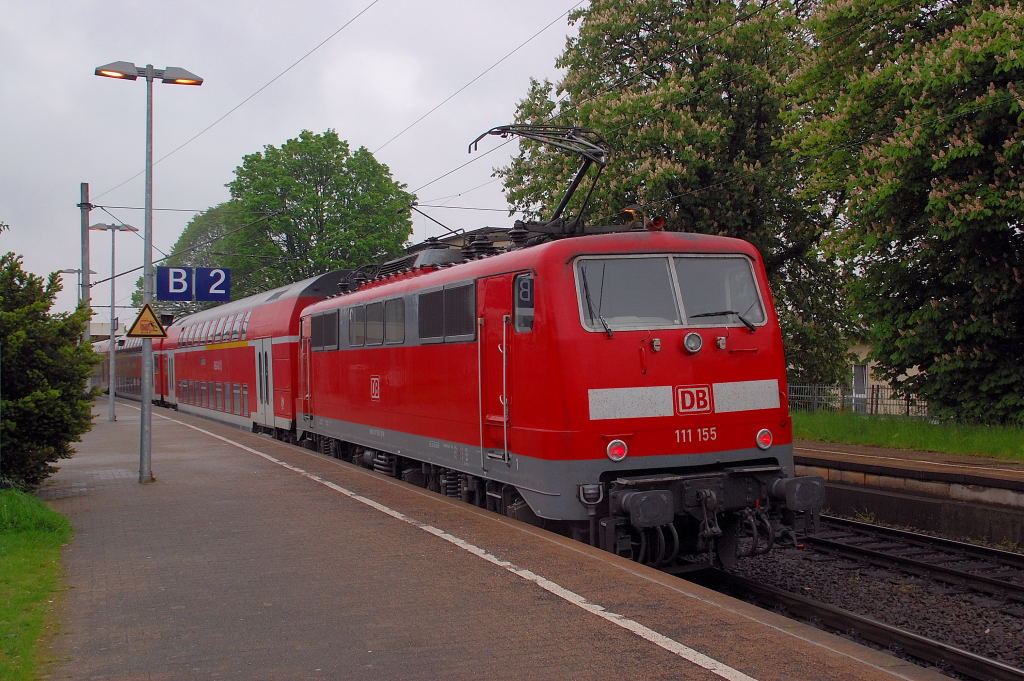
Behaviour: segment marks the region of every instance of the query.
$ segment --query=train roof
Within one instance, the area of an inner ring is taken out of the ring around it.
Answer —
[[[375,297],[375,289],[398,282],[407,282],[403,289],[427,287],[453,281],[467,280],[520,269],[535,269],[555,263],[563,263],[582,255],[616,253],[636,254],[674,252],[718,253],[742,253],[759,261],[758,250],[747,241],[730,237],[684,232],[646,231],[637,230],[579,236],[548,241],[537,245],[489,254],[465,260],[458,256],[458,251],[440,251],[446,256],[434,262],[425,261],[402,268],[395,267],[402,259],[382,265],[376,278],[360,283],[358,287],[312,304],[303,310],[303,314]]]

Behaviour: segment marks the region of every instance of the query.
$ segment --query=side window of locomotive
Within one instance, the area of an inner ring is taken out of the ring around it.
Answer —
[[[534,278],[532,274],[520,274],[515,277],[513,281],[514,309],[514,329],[518,332],[525,332],[532,331],[534,324],[535,301],[534,294]]]
[[[443,289],[418,295],[418,327],[419,337],[422,342],[449,342],[470,341],[475,338],[475,314],[474,283],[451,286]]]
[[[400,298],[385,301],[384,306],[384,339],[386,343],[403,343],[405,339],[405,300]]]
[[[359,306],[350,308],[349,313],[349,346],[359,347],[365,345],[365,307]]]
[[[581,259],[577,264],[577,286],[582,318],[586,327],[592,331],[606,331],[620,329],[639,329],[662,328],[681,325],[681,320],[672,285],[668,259],[664,257],[620,258]]]
[[[475,328],[474,284],[468,284],[444,289],[444,333],[446,341],[461,340],[473,340]]]
[[[745,321],[751,324],[762,324],[767,320],[750,261],[743,256],[682,256],[674,259],[688,324],[696,326],[741,326]]]
[[[313,316],[311,320],[310,342],[312,350],[317,351],[330,350],[334,350],[338,349],[338,310],[333,310],[326,313]]]
[[[444,336],[444,290],[438,290],[418,295],[418,335],[421,340],[430,340],[441,341]]]
[[[384,339],[384,306],[383,302],[377,302],[366,305],[366,336],[365,340],[367,345],[379,345],[383,343]]]

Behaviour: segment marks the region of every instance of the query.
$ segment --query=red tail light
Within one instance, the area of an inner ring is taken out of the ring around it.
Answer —
[[[612,441],[607,445],[606,452],[609,459],[616,462],[623,460],[628,455],[628,446],[624,441],[617,439]]]
[[[765,450],[772,446],[773,440],[773,436],[770,430],[766,429],[761,429],[756,436],[756,444],[760,449]]]

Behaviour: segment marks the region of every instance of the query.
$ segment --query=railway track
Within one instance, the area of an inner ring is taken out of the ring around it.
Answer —
[[[903,571],[907,573],[1003,598],[1024,604],[1024,555],[966,543],[834,517],[823,516],[819,532],[801,538],[801,542],[819,552],[865,561],[875,566]],[[1024,617],[1024,606],[1020,606],[1020,613]]]
[[[796,618],[873,643],[960,676],[981,681],[1024,681],[1024,555],[909,532],[825,516],[817,532],[800,538],[800,547],[780,550],[767,556],[743,561],[731,572],[713,570],[691,577],[695,581],[765,607],[782,610]]]
[[[794,617],[805,619],[842,633],[855,636],[887,648],[896,648],[921,661],[950,669],[967,678],[983,681],[1024,681],[1024,670],[968,651],[953,645],[914,633],[856,613],[733,574],[713,569],[700,580],[704,584],[769,608],[781,608]]]

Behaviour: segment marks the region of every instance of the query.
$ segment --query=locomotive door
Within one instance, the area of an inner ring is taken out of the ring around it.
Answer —
[[[255,418],[257,424],[270,427],[274,427],[273,388],[272,338],[255,339],[256,369],[256,396],[257,400]]]
[[[509,387],[509,364],[511,356],[512,329],[511,324],[513,274],[507,274],[479,280],[477,294],[478,355],[479,373],[478,386],[480,413],[481,464],[485,471],[498,462],[508,463],[511,444],[511,403]]]

